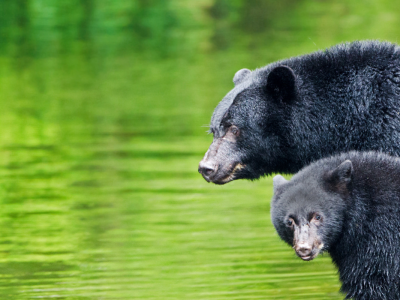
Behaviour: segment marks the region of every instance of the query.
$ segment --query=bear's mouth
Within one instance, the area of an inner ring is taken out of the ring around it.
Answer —
[[[229,173],[224,176],[220,178],[214,176],[214,178],[209,178],[209,181],[213,182],[213,183],[222,185],[234,180],[238,178],[236,178],[238,172],[244,169],[246,166],[240,163],[236,163]]]
[[[317,255],[302,256],[298,255],[302,260],[306,261],[310,261],[314,259]]]

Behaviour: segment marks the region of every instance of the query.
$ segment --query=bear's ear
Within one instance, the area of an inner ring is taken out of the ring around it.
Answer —
[[[246,69],[242,69],[236,72],[233,79],[234,84],[237,85],[242,82],[245,77],[251,72],[250,70],[245,68]]]
[[[284,177],[280,175],[276,175],[273,179],[273,182],[274,194],[277,194],[281,191],[281,187],[287,182],[289,181],[284,178]]]
[[[296,100],[296,84],[295,75],[292,69],[287,66],[278,66],[271,71],[268,76],[266,88],[268,92],[276,102],[283,103],[290,103]]]
[[[347,191],[347,185],[351,182],[352,178],[353,168],[352,162],[349,160],[345,160],[345,161],[341,163],[338,167],[331,171],[327,173],[326,179],[328,184],[334,189],[340,192],[343,192]]]

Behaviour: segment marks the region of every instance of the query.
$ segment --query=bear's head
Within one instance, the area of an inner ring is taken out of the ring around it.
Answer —
[[[274,196],[271,203],[271,216],[273,224],[282,240],[292,246],[298,256],[306,261],[312,260],[322,251],[329,251],[330,247],[337,239],[342,230],[343,222],[343,218],[347,200],[349,196],[349,188],[351,181],[353,169],[351,161],[347,160],[332,170],[317,168],[312,166],[305,169],[297,174],[289,181],[285,180],[282,176],[278,175],[274,177]]]
[[[252,71],[244,69],[237,72],[233,79],[235,86],[216,107],[211,120],[210,131],[213,135],[213,141],[199,166],[199,171],[207,181],[219,184],[224,184],[230,181],[241,178],[254,179],[273,172],[286,172],[287,166],[290,162],[290,155],[286,155],[289,148],[286,138],[288,133],[284,129],[290,117],[291,106],[296,100],[296,78],[292,69],[286,66],[279,65]]]

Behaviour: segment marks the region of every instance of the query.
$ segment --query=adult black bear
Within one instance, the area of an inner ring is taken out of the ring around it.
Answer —
[[[338,267],[342,284],[341,290],[347,294],[345,299],[370,300],[400,300],[400,159],[374,152],[352,152],[320,160],[303,169],[289,181],[278,175],[274,177],[274,195],[271,205],[271,214],[273,223],[280,237],[294,248],[298,256],[304,260],[311,260],[323,251],[329,252],[333,261]]]
[[[374,150],[400,156],[400,49],[397,45],[372,41],[365,41],[338,45],[326,50],[277,62],[252,72],[246,69],[238,71],[233,79],[235,86],[218,105],[211,119],[210,130],[215,138],[199,166],[199,171],[207,181],[223,184],[235,179],[245,178],[252,179],[271,173],[293,173],[315,160],[342,152],[353,150]]]

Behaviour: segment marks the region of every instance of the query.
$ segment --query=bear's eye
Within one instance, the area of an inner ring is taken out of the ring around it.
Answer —
[[[290,219],[286,221],[287,226],[289,226],[289,227],[293,225],[293,220]]]
[[[314,218],[319,221],[320,219],[321,221],[321,216],[317,214],[317,216],[316,214]]]
[[[231,133],[237,136],[239,133],[239,129],[235,126],[234,125],[230,127],[230,131],[233,132]]]

